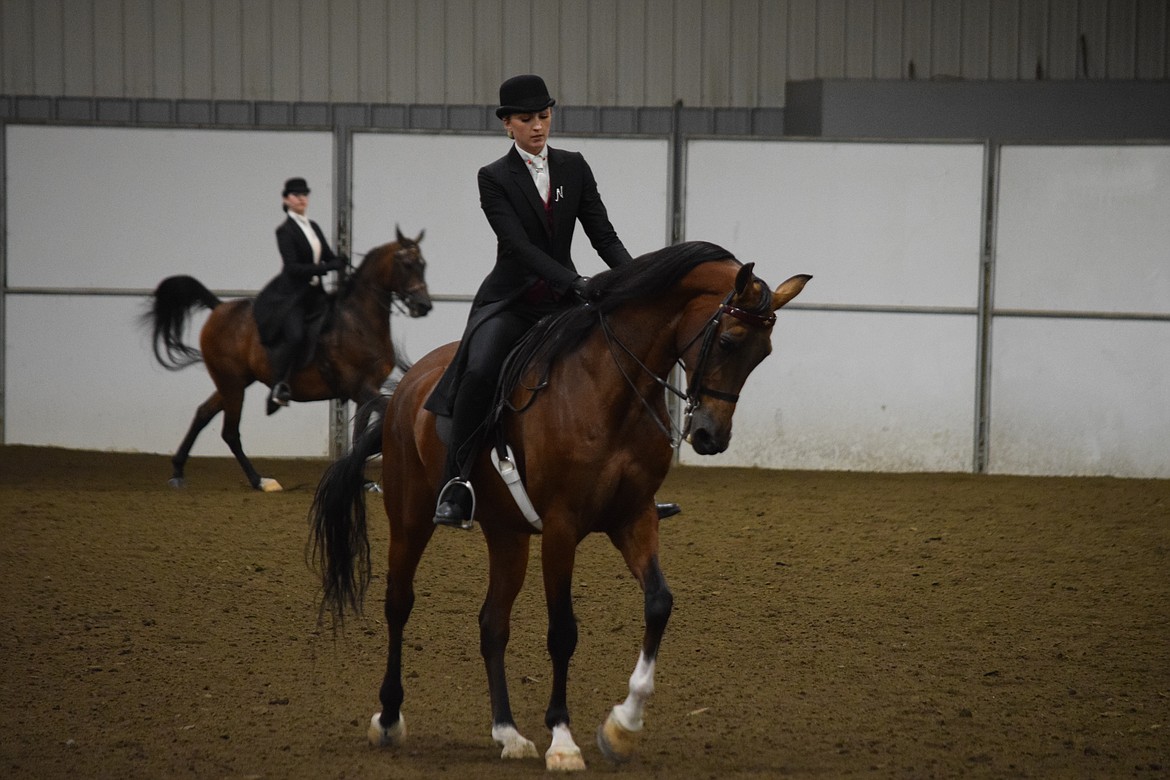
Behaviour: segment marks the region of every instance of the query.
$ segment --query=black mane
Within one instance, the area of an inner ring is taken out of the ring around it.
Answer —
[[[557,315],[547,317],[537,323],[510,354],[502,369],[498,392],[502,398],[507,398],[529,368],[545,369],[554,361],[579,346],[599,324],[599,314],[608,314],[630,301],[649,299],[671,288],[690,270],[705,262],[727,259],[739,262],[730,251],[710,242],[690,241],[673,245],[639,256],[634,261],[600,273],[591,278],[586,293],[592,302],[588,305],[579,304]]]

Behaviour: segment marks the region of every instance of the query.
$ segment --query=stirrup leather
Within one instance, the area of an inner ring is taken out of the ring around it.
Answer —
[[[491,459],[501,477],[507,486],[514,500],[524,516],[536,530],[542,530],[542,520],[530,501],[525,489],[519,472],[515,465],[514,455],[509,445],[504,444],[502,455],[498,448],[491,448]]]

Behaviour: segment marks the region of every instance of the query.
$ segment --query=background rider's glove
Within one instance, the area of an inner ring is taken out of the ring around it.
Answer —
[[[332,271],[341,271],[347,266],[345,259],[341,258],[335,258],[335,259],[318,265],[315,270],[316,275],[323,276]]]

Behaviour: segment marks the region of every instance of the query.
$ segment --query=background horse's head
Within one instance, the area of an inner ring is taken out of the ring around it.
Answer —
[[[419,245],[425,234],[425,229],[414,239],[406,237],[396,226],[396,242],[379,246],[368,253],[357,274],[362,279],[362,283],[390,294],[393,300],[400,301],[411,317],[422,317],[431,311],[432,304],[425,278],[426,263],[421,252]]]
[[[718,454],[726,450],[730,442],[733,415],[740,392],[749,375],[771,351],[771,334],[776,317],[775,312],[798,294],[812,276],[799,275],[789,278],[774,292],[753,274],[754,262],[740,267],[735,276],[734,287],[712,313],[709,308],[711,297],[696,298],[678,332],[680,338],[690,339],[678,346],[687,376],[687,408],[684,421],[684,433],[697,454],[704,455]],[[708,318],[705,325],[697,325],[704,316]]]

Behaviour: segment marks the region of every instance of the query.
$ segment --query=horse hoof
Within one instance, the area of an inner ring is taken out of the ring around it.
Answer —
[[[492,739],[502,746],[501,759],[514,759],[537,758],[539,754],[534,743],[520,734],[513,725],[492,727]]]
[[[381,713],[376,713],[372,716],[368,732],[368,738],[371,745],[375,747],[394,747],[403,743],[406,737],[406,731],[404,716],[400,713],[397,721],[389,728],[383,727],[380,722]]]
[[[546,755],[546,771],[581,771],[587,769],[579,747],[574,746],[570,748],[550,748]]]
[[[379,483],[371,481],[365,483],[365,487],[364,488],[366,492],[371,493],[379,494],[383,493],[383,490]]]
[[[640,732],[628,730],[618,723],[611,712],[604,723],[597,730],[597,745],[604,756],[610,761],[616,763],[623,763],[630,760],[637,748],[640,740]]]
[[[171,488],[178,489],[185,487],[185,479],[181,477],[174,477],[168,480],[168,484]]]
[[[260,490],[267,493],[283,491],[283,489],[279,482],[274,479],[268,478],[261,478],[259,486]]]

